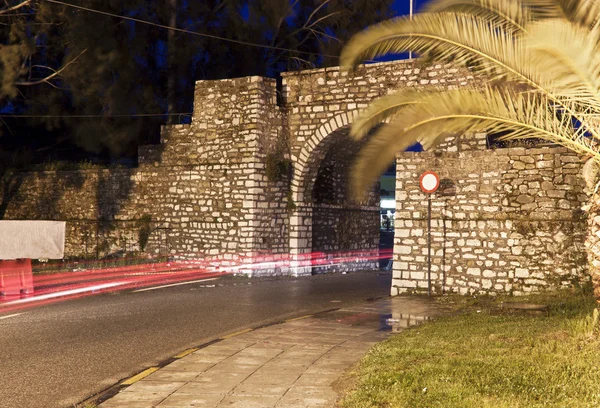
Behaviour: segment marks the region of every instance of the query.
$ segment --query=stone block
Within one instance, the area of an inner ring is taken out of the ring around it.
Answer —
[[[518,278],[528,278],[530,275],[529,270],[524,268],[516,268],[515,271],[515,277]]]
[[[467,275],[480,276],[481,276],[481,269],[479,268],[468,268],[467,271]]]

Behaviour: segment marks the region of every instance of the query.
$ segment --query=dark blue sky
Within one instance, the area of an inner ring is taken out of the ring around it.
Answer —
[[[409,15],[409,7],[410,3],[409,0],[395,0],[393,8],[394,7],[398,15]],[[417,12],[428,0],[413,0],[413,4],[414,12]]]

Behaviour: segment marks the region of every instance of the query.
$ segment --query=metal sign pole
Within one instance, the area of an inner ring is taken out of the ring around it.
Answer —
[[[409,0],[409,17],[412,22],[413,12],[413,0]],[[409,59],[412,59],[412,51],[409,51]]]
[[[431,194],[428,194],[428,297],[431,297]]]
[[[428,260],[428,273],[427,277],[428,281],[428,296],[431,297],[431,212],[432,206],[431,195],[439,188],[440,182],[439,176],[434,171],[426,171],[421,175],[419,183],[422,191],[427,195],[428,205],[427,226]]]

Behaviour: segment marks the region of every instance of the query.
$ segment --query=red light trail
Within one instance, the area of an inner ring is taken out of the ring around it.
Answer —
[[[33,275],[34,292],[32,294],[11,296],[0,296],[0,313],[7,313],[35,306],[40,306],[72,299],[109,292],[188,282],[239,273],[251,275],[256,272],[267,270],[288,270],[292,268],[327,267],[349,264],[372,262],[392,258],[392,250],[340,252],[328,254],[321,252],[297,255],[277,255],[239,256],[234,259],[180,259],[168,262],[149,262],[126,266],[110,267],[101,261],[83,263],[89,269],[67,272],[45,273],[45,271],[61,266],[56,264],[41,268],[42,273]]]

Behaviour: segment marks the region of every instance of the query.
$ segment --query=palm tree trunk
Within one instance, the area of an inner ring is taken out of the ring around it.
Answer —
[[[594,295],[598,302],[600,302],[600,194],[596,193],[592,195],[587,211],[588,233],[586,240],[585,245],[587,251],[589,272],[591,277],[594,290]]]

